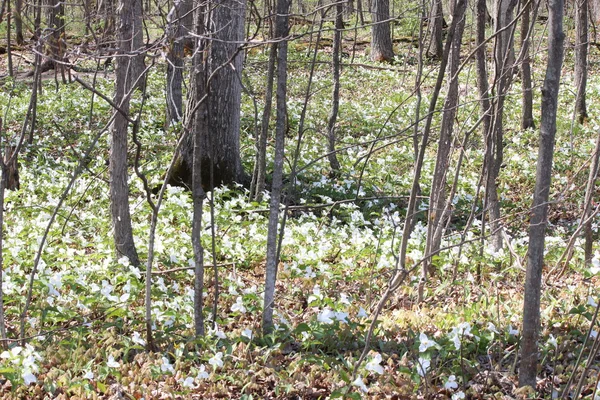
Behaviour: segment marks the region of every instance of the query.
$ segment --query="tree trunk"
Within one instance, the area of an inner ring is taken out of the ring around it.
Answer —
[[[189,38],[185,23],[185,19],[191,10],[191,5],[189,0],[181,2],[175,2],[167,17],[167,25],[166,32],[168,43],[166,89],[167,95],[167,126],[181,121],[183,117],[183,96],[182,92],[184,61],[184,48]]]
[[[393,47],[391,37],[389,4],[389,0],[373,0],[372,7],[372,20],[373,18],[372,33],[371,60],[381,62],[392,62],[394,58]]]
[[[143,39],[143,15],[142,0],[132,0],[133,4],[133,20],[132,18],[133,25],[133,40],[131,40],[131,45],[130,50],[133,57],[132,57],[130,69],[130,79],[134,84],[136,88],[142,89],[145,83],[145,79],[142,79],[142,75],[145,69],[145,60],[144,60],[146,51]]]
[[[261,123],[260,135],[257,141],[257,147],[255,173],[253,179],[252,189],[251,192],[256,200],[260,201],[262,198],[262,194],[265,189],[266,171],[266,157],[268,134],[272,108],[273,83],[274,79],[278,42],[273,42],[270,48],[265,97],[265,103]]]
[[[575,73],[576,95],[575,112],[579,123],[583,123],[587,117],[586,98],[586,93],[588,62],[588,50],[589,46],[588,31],[588,0],[575,0],[576,12],[576,17],[575,21],[576,25],[575,60]]]
[[[486,134],[486,151],[484,163],[486,170],[486,209],[489,216],[491,240],[491,247],[493,251],[498,251],[502,246],[502,235],[500,219],[500,205],[497,188],[497,181],[503,159],[503,123],[505,98],[510,87],[514,62],[514,42],[513,38],[514,30],[507,27],[512,18],[512,13],[516,0],[497,0],[496,5],[497,13],[495,30],[498,34],[496,35],[495,58],[496,73],[495,82],[495,99],[493,103],[493,115],[490,130]]]
[[[14,10],[15,32],[15,38],[17,45],[24,45],[23,26],[22,20],[23,4],[23,0],[15,0]]]
[[[290,5],[290,0],[277,0],[277,12],[275,38],[280,41],[278,45],[277,64],[277,87],[276,100],[277,104],[276,135],[273,180],[271,193],[267,240],[267,250],[262,328],[265,335],[271,333],[274,327],[273,318],[275,287],[277,277],[278,265],[278,229],[280,201],[283,183],[284,145],[286,126],[287,76],[287,55],[288,45],[286,39],[288,32],[288,16]]]
[[[429,19],[430,31],[430,40],[427,55],[436,59],[441,59],[443,52],[443,26],[444,22],[442,0],[433,0],[431,12]]]
[[[202,182],[206,191],[216,186],[231,184],[235,182],[248,185],[249,178],[245,175],[242,167],[240,151],[240,123],[243,56],[241,48],[244,38],[245,1],[227,0],[218,3],[212,11],[210,34],[213,39],[208,47],[208,66],[207,75],[212,77],[208,83],[206,128],[202,131],[207,133],[202,137]],[[178,165],[169,179],[169,183],[182,186],[191,187],[193,151],[193,138],[187,134],[186,142],[180,151]]]
[[[477,69],[477,82],[481,105],[480,108],[480,112],[483,118],[483,129],[484,137],[490,132],[491,120],[491,109],[487,67],[487,61],[486,48],[484,43],[485,37],[487,14],[486,0],[477,0],[476,30],[477,40],[477,49],[476,53]]]
[[[131,219],[129,207],[128,168],[127,156],[128,150],[127,139],[129,123],[127,117],[117,111],[111,133],[110,171],[110,188],[111,212],[114,229],[113,235],[117,252],[121,255],[128,257],[132,264],[138,266],[139,261],[133,238]],[[116,87],[115,102],[125,114],[129,114],[130,99],[128,95],[133,83],[129,78],[131,74],[131,59],[128,55],[132,47],[132,42],[134,27],[132,22],[134,10],[133,4],[126,0],[120,0],[119,8],[118,55],[116,63]]]
[[[521,64],[522,84],[522,111],[521,126],[523,130],[535,128],[533,117],[533,100],[532,83],[530,59],[530,48],[532,29],[530,33],[531,0],[521,0],[522,7],[524,7],[521,23],[521,54],[522,60]]]
[[[337,2],[335,9],[336,14],[335,19],[335,28],[332,53],[332,70],[333,82],[332,107],[328,122],[328,159],[330,164],[332,175],[337,175],[340,170],[340,164],[335,153],[336,141],[336,125],[339,108],[340,81],[342,36],[342,31],[344,27],[343,18],[343,3]]]
[[[531,213],[527,270],[524,295],[523,322],[523,333],[521,341],[521,360],[519,374],[519,385],[536,387],[536,380],[538,357],[538,348],[537,343],[540,326],[540,311],[541,281],[544,258],[544,249],[549,193],[551,181],[554,144],[556,128],[557,104],[564,48],[563,16],[564,8],[563,0],[550,0],[549,7],[548,63],[542,93],[542,100],[540,138],[534,197]]]
[[[419,301],[423,300],[423,286],[427,279],[428,273],[432,268],[430,255],[439,250],[446,220],[449,216],[446,209],[447,172],[449,167],[451,148],[453,140],[453,127],[458,105],[458,69],[460,65],[460,55],[461,43],[465,25],[466,13],[466,1],[462,1],[457,4],[454,11],[453,20],[456,19],[456,28],[451,46],[450,60],[448,64],[450,80],[448,84],[448,91],[444,105],[436,162],[430,195],[429,217],[427,233],[426,253],[427,259],[423,264],[421,283],[419,287]]]
[[[205,22],[206,12],[203,1],[198,1],[195,5],[196,9],[194,13],[195,19],[195,26],[196,42],[194,47],[199,50],[193,56],[193,69],[191,82],[192,92],[190,97],[191,103],[198,110],[192,115],[187,115],[191,118],[190,123],[185,125],[192,127],[193,144],[192,181],[193,212],[192,235],[195,269],[194,292],[194,323],[196,336],[204,336],[203,294],[204,284],[204,251],[201,241],[203,206],[205,195],[202,184],[202,137],[206,135],[207,122],[206,84],[206,65],[202,50],[206,48],[206,42],[202,38],[206,33],[206,26]]]

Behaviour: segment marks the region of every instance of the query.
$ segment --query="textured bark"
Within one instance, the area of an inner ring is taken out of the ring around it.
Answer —
[[[139,261],[133,238],[131,219],[129,207],[128,167],[127,158],[128,146],[127,133],[129,124],[126,117],[117,111],[111,133],[110,171],[110,187],[111,213],[114,230],[113,234],[117,252],[127,257],[133,265],[139,265]],[[119,6],[118,52],[116,66],[116,84],[115,102],[125,114],[129,113],[130,100],[127,94],[131,88],[132,82],[129,78],[131,69],[131,58],[126,56],[130,52],[133,35],[133,6],[129,1],[121,0]]]
[[[502,234],[500,220],[501,214],[497,186],[497,181],[503,160],[504,106],[505,99],[511,84],[514,61],[514,29],[506,28],[512,19],[512,11],[516,4],[516,0],[496,0],[496,17],[495,32],[501,32],[496,35],[495,52],[495,99],[492,104],[493,111],[490,129],[486,134],[486,150],[484,163],[486,170],[486,209],[489,215],[491,240],[492,251],[498,251],[502,246]]]
[[[137,82],[136,87],[141,89],[145,83],[144,79],[140,79],[145,69],[145,47],[143,39],[143,17],[142,0],[131,0],[133,3],[133,12],[132,19],[133,27],[131,45],[130,49],[132,57],[130,69],[130,80],[133,82]]]
[[[336,141],[336,125],[339,108],[340,79],[341,61],[342,31],[344,27],[343,20],[343,6],[341,2],[337,2],[335,10],[336,14],[335,21],[335,28],[332,53],[332,72],[333,80],[332,107],[328,122],[328,158],[333,175],[339,174],[340,168],[340,164],[335,153]]]
[[[208,57],[207,76],[212,76],[208,89],[206,126],[203,130],[202,141],[202,182],[206,191],[215,186],[237,182],[245,185],[249,184],[249,179],[243,172],[240,155],[240,117],[241,105],[243,54],[239,50],[244,38],[245,1],[227,0],[218,3],[211,12],[212,18],[207,30],[213,39],[207,47]],[[179,156],[178,165],[169,179],[169,183],[191,187],[193,151],[193,138],[188,134]]]
[[[534,197],[531,213],[528,258],[524,296],[523,319],[523,333],[521,343],[521,360],[519,374],[519,385],[536,387],[536,379],[538,359],[538,347],[537,343],[540,326],[540,303],[542,270],[544,259],[545,232],[547,223],[548,203],[552,172],[552,167],[556,129],[557,104],[564,49],[563,14],[564,10],[563,0],[549,0],[549,12],[548,61],[542,94],[542,104],[539,148]]]
[[[576,94],[575,112],[579,123],[583,123],[587,117],[586,96],[589,40],[588,35],[588,0],[575,0],[576,12],[576,19],[575,17],[576,29],[575,58],[575,72]]]
[[[486,48],[484,43],[486,26],[487,14],[486,0],[477,0],[476,24],[477,46],[476,58],[477,66],[477,82],[481,105],[480,106],[480,112],[483,118],[483,127],[484,137],[490,131],[491,121],[491,109],[487,67],[487,63]]]
[[[429,20],[430,22],[430,38],[429,47],[427,52],[428,56],[438,59],[441,59],[443,52],[443,26],[444,22],[442,0],[433,0],[431,12]]]
[[[522,111],[521,126],[523,130],[535,128],[533,117],[533,100],[532,83],[530,59],[530,45],[531,41],[530,32],[531,2],[528,0],[521,0],[521,4],[523,8],[523,13],[521,23],[521,52],[522,60],[521,64],[522,84]]]
[[[187,16],[191,10],[191,1],[186,1],[176,2],[167,17],[167,26],[166,33],[168,42],[167,67],[166,87],[167,97],[167,125],[181,121],[183,117],[183,95],[182,90],[184,62],[184,49],[189,39],[188,32],[185,25]]]
[[[389,0],[373,0],[372,5],[372,20],[373,18],[372,33],[371,60],[381,62],[392,62],[394,58],[393,47],[391,36],[390,23]]]
[[[278,229],[280,200],[283,182],[284,147],[286,124],[287,78],[287,55],[288,45],[285,39],[288,34],[288,16],[290,5],[290,0],[277,0],[277,11],[275,37],[279,40],[277,59],[277,87],[276,98],[277,106],[276,129],[275,133],[276,137],[273,178],[271,193],[267,240],[267,249],[262,328],[265,335],[271,333],[274,327],[273,318],[275,295],[275,287],[278,269]]]
[[[448,92],[445,99],[439,140],[438,145],[436,161],[430,195],[429,219],[427,233],[426,256],[439,251],[445,224],[449,215],[446,209],[447,191],[447,172],[449,167],[454,121],[458,104],[458,69],[460,65],[460,57],[461,43],[465,25],[466,13],[466,1],[462,1],[456,4],[453,20],[456,19],[456,28],[451,46],[450,59],[448,65],[448,74],[451,78],[448,84]],[[428,273],[431,269],[431,256],[423,263],[421,283],[419,287],[419,301],[423,299],[423,286],[427,279]]]
[[[17,45],[21,45],[24,43],[23,28],[22,18],[23,6],[23,0],[15,0],[14,10],[15,34],[15,38]]]
[[[205,195],[202,184],[202,137],[206,135],[207,104],[204,98],[206,94],[206,66],[202,50],[207,46],[202,38],[206,34],[205,13],[205,7],[202,0],[195,3],[196,10],[194,14],[196,39],[195,48],[199,50],[193,56],[193,70],[191,80],[192,89],[191,102],[197,110],[194,115],[190,115],[193,139],[192,184],[193,212],[192,235],[192,243],[194,255],[195,270],[194,291],[194,317],[195,335],[204,336],[203,292],[204,286],[204,251],[201,241],[203,206]]]

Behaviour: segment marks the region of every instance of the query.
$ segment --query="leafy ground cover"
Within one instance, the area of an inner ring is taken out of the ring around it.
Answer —
[[[182,188],[169,187],[159,219],[152,296],[152,314],[159,352],[145,352],[144,325],[143,272],[114,255],[110,228],[106,135],[101,137],[83,174],[77,180],[50,229],[39,270],[33,282],[33,301],[26,319],[27,345],[14,342],[0,356],[1,391],[3,398],[269,398],[310,399],[343,397],[360,398],[504,398],[529,395],[515,391],[529,209],[536,161],[537,132],[519,130],[519,93],[509,96],[506,113],[507,141],[500,185],[511,251],[491,252],[481,234],[481,221],[475,220],[460,248],[462,228],[474,202],[483,157],[482,138],[476,136],[465,150],[466,160],[454,201],[456,220],[442,247],[450,248],[435,257],[436,272],[427,284],[425,302],[416,304],[417,274],[412,274],[387,305],[377,323],[367,358],[353,375],[376,305],[392,274],[412,173],[413,153],[410,126],[415,116],[415,100],[409,97],[415,77],[411,68],[373,68],[360,52],[355,59],[363,65],[344,68],[338,135],[343,174],[332,179],[322,154],[332,85],[327,63],[317,64],[299,161],[300,172],[293,215],[287,223],[277,288],[276,333],[265,338],[260,335],[268,194],[262,203],[250,202],[244,187],[219,188],[213,192],[214,222],[206,208],[204,226],[215,228],[214,255],[210,228],[202,234],[207,258],[218,265],[218,301],[215,305],[215,275],[208,271],[205,306],[207,318],[216,306],[217,318],[205,338],[194,339],[192,301],[191,198]],[[19,321],[39,240],[80,158],[106,122],[111,108],[97,99],[90,114],[91,94],[75,83],[57,86],[47,80],[40,100],[35,140],[21,157],[21,190],[6,194],[3,286],[9,337],[19,337]],[[581,242],[577,242],[572,266],[561,280],[548,281],[542,298],[541,395],[550,398],[565,384],[588,335],[597,336],[598,326],[589,327],[598,297],[600,254],[591,269],[583,268]],[[570,134],[572,95],[568,78],[561,93],[552,227],[547,240],[547,262],[550,268],[559,257],[577,221],[586,174],[578,170],[589,158],[598,129],[596,103],[589,104],[590,121]],[[144,147],[142,167],[153,185],[159,184],[178,136],[177,128],[164,129],[164,76],[159,70],[150,76],[140,135]],[[262,106],[266,55],[259,52],[249,56],[242,118],[245,165],[250,168],[253,159],[254,101]],[[307,79],[306,48],[292,49],[290,76],[288,167],[295,147],[295,133],[304,104]],[[4,80],[0,100],[8,135],[18,133],[32,90],[27,82]],[[131,175],[132,211],[137,249],[143,259],[147,255],[150,213],[140,180]],[[468,128],[478,118],[474,71],[466,68],[459,120]],[[423,258],[426,232],[422,213],[409,241],[409,257],[413,265]],[[435,160],[434,146],[425,164],[421,190],[427,195]],[[436,63],[426,64],[425,97],[431,89]],[[99,79],[98,89],[109,96],[113,89],[110,79]],[[595,375],[583,387],[590,398],[598,384]],[[591,74],[590,97],[598,95],[598,80]],[[543,76],[540,68],[534,77],[538,88]],[[139,94],[132,107],[142,107]],[[376,138],[377,150],[367,157]],[[326,50],[318,58],[328,61]],[[428,209],[424,198],[420,210]]]

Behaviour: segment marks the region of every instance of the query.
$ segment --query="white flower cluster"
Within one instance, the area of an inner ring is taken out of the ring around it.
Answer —
[[[0,354],[0,358],[8,361],[16,367],[19,367],[24,384],[27,386],[38,381],[35,374],[40,371],[38,364],[42,358],[29,343],[24,346],[26,347],[16,346],[9,350],[5,351]]]

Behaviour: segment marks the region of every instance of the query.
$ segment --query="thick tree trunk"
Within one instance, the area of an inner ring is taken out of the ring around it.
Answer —
[[[477,82],[481,105],[480,106],[480,112],[483,118],[483,130],[484,136],[490,132],[491,120],[491,109],[487,67],[487,61],[486,48],[484,43],[485,37],[487,14],[486,0],[477,0],[476,28],[477,42],[477,50],[476,54],[477,68]]]
[[[536,381],[538,358],[538,340],[540,325],[540,311],[541,281],[544,258],[544,249],[549,193],[551,181],[556,126],[557,106],[559,88],[564,49],[563,15],[564,9],[563,0],[549,0],[549,10],[548,63],[542,93],[542,107],[539,148],[534,197],[531,213],[528,258],[524,296],[523,321],[523,333],[521,343],[521,360],[519,374],[519,385],[536,387]]]
[[[15,38],[17,45],[21,45],[24,43],[23,28],[22,16],[23,8],[23,0],[15,0],[14,10],[15,32]]]
[[[227,0],[217,4],[212,11],[211,25],[207,28],[213,39],[209,44],[207,76],[211,76],[208,89],[206,126],[202,140],[202,181],[204,188],[209,190],[215,186],[231,184],[235,182],[249,185],[249,178],[245,175],[242,167],[240,151],[240,125],[243,55],[240,51],[244,38],[245,1]],[[193,148],[193,138],[187,134],[186,143],[182,146],[177,167],[169,179],[169,183],[191,187]]]
[[[142,88],[146,81],[141,77],[145,69],[145,54],[146,52],[143,37],[143,15],[142,0],[131,0],[133,3],[133,16],[132,20],[133,24],[133,40],[131,40],[131,55],[133,56],[131,62],[130,80],[135,83],[135,87]]]
[[[444,18],[443,13],[442,0],[433,0],[432,7],[429,19],[429,23],[430,27],[429,31],[430,39],[427,55],[436,59],[441,59],[443,52],[443,30]]]
[[[167,98],[167,126],[181,121],[183,117],[183,95],[182,91],[183,81],[184,57],[184,48],[189,40],[189,36],[185,24],[187,16],[190,12],[192,7],[189,0],[181,2],[176,2],[167,17],[167,27],[166,31],[168,43],[166,88]]]
[[[392,62],[394,58],[393,47],[391,37],[389,4],[389,0],[373,0],[372,7],[372,20],[373,18],[372,33],[371,60],[381,62]]]
[[[273,318],[275,295],[275,287],[278,269],[278,234],[280,199],[282,191],[283,181],[284,147],[286,124],[287,78],[287,53],[288,45],[286,39],[288,32],[288,16],[290,5],[290,0],[277,0],[277,11],[275,36],[277,40],[281,40],[278,45],[277,64],[277,103],[276,136],[273,178],[271,193],[267,240],[267,250],[262,328],[265,335],[271,333],[274,327]]]
[[[587,77],[588,65],[588,50],[589,46],[588,29],[588,0],[575,0],[576,12],[576,17],[575,21],[576,25],[575,60],[575,72],[576,94],[575,112],[579,123],[583,123],[587,117],[586,96]]]
[[[128,151],[127,138],[129,125],[127,117],[117,111],[111,133],[110,171],[110,187],[111,213],[114,230],[113,234],[116,248],[118,253],[127,257],[133,265],[139,265],[139,261],[133,238],[131,219],[129,207],[128,170]],[[125,114],[129,113],[130,100],[128,94],[133,82],[129,79],[131,72],[131,58],[127,56],[130,52],[133,35],[133,4],[126,0],[120,0],[119,8],[118,53],[116,68],[116,87],[115,102]]]

